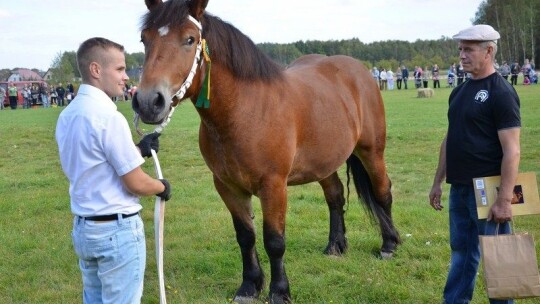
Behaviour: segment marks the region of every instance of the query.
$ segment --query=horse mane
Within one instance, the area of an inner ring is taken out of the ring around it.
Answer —
[[[275,62],[257,47],[251,39],[229,23],[224,21],[217,17],[205,12],[202,21],[203,31],[202,36],[207,42],[210,52],[210,57],[212,61],[226,66],[236,78],[247,80],[268,80],[281,78],[284,67]],[[186,0],[170,0],[163,3],[143,16],[141,30],[150,29],[157,29],[164,26],[169,25],[170,27],[181,26],[188,21],[189,10]]]

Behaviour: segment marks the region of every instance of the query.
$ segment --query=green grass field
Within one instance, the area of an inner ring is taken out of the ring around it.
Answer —
[[[440,303],[449,261],[447,209],[437,213],[429,206],[427,197],[437,162],[439,146],[446,130],[446,116],[449,88],[436,89],[432,99],[417,99],[415,89],[383,92],[386,107],[388,131],[386,158],[389,174],[393,182],[394,219],[404,241],[392,260],[380,260],[376,256],[381,240],[377,229],[371,225],[362,207],[352,195],[346,211],[349,251],[342,257],[329,257],[322,254],[328,238],[328,210],[318,184],[311,184],[289,188],[289,210],[287,220],[287,248],[285,259],[294,303]],[[0,110],[0,245],[0,303],[81,303],[81,279],[70,236],[72,217],[69,207],[68,184],[60,168],[54,136],[55,123],[61,109]],[[173,199],[167,203],[165,227],[165,272],[168,303],[228,303],[241,282],[241,260],[229,214],[213,187],[211,175],[198,150],[198,117],[192,105],[186,102],[180,106],[160,140],[160,160],[164,175],[173,184]],[[522,158],[519,170],[540,172],[540,86],[521,86],[517,87],[522,103]],[[148,256],[143,303],[159,303],[153,236],[153,198],[143,198],[143,217],[146,224]],[[514,217],[516,230],[540,236],[539,215]],[[260,204],[256,198],[254,202],[258,234],[257,245],[265,273],[269,276],[268,260],[262,245]],[[473,303],[487,303],[482,277],[480,273]],[[119,108],[131,122],[132,114],[129,103],[120,103]],[[143,166],[153,176],[153,165],[151,159]],[[538,303],[534,300],[524,300],[519,303]],[[445,186],[445,207],[448,190]]]

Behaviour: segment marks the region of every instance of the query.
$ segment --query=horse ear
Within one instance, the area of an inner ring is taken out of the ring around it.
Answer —
[[[158,5],[162,3],[162,0],[145,0],[145,3],[149,11],[150,10],[151,10]]]
[[[205,10],[208,3],[208,0],[188,0],[188,5],[191,15],[197,19],[197,20],[201,20],[203,14]]]

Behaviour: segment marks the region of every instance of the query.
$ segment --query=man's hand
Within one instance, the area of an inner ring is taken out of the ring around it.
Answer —
[[[169,182],[165,179],[160,179],[160,180],[163,184],[165,188],[166,189],[162,192],[157,194],[156,195],[167,201],[170,199],[171,195],[171,187]]]
[[[158,139],[161,134],[161,133],[154,132],[144,136],[138,144],[135,145],[140,149],[142,157],[150,157],[152,156],[151,151],[152,149],[157,153],[159,149],[159,141]]]
[[[443,209],[443,207],[441,203],[442,192],[442,188],[440,185],[436,185],[434,184],[430,192],[429,196],[429,200],[430,204],[435,210],[439,211]]]
[[[502,197],[497,197],[496,201],[491,208],[488,214],[487,220],[489,221],[493,220],[497,223],[504,223],[512,220],[512,213],[511,200],[500,198]]]

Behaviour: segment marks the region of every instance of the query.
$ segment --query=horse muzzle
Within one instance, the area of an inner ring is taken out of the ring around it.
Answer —
[[[171,104],[167,100],[162,93],[158,91],[148,92],[137,90],[132,99],[132,108],[139,116],[142,121],[147,124],[160,124],[166,119],[169,112]]]

